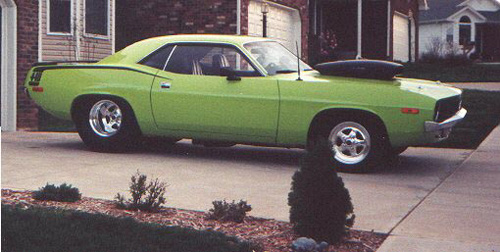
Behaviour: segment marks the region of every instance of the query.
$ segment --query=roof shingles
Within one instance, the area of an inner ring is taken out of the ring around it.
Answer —
[[[420,11],[419,22],[423,23],[437,21],[442,21],[464,8],[464,6],[458,6],[466,0],[427,0],[429,9]],[[479,11],[480,14],[487,18],[487,22],[500,22],[500,9],[499,11],[493,12],[483,11]]]

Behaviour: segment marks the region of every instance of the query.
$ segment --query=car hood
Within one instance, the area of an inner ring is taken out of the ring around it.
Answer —
[[[419,94],[427,96],[432,98],[438,100],[452,96],[461,95],[462,91],[459,89],[442,83],[438,81],[430,81],[417,79],[401,78],[396,78],[396,81],[399,82],[400,88],[402,90]]]
[[[326,75],[323,75],[316,71],[306,71],[301,74],[301,81],[315,83],[328,83],[346,85],[351,87],[365,90],[371,87],[375,89],[387,89],[391,90],[398,89],[404,92],[409,92],[431,98],[435,100],[438,100],[452,96],[460,95],[463,92],[459,89],[443,83],[436,81],[417,79],[397,77],[390,80],[366,79],[347,77],[342,77]],[[293,73],[289,74],[285,74],[277,75],[274,77],[281,81],[296,81],[298,77],[297,73]]]

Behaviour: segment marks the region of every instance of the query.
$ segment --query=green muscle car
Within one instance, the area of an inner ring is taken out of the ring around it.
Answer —
[[[153,38],[138,42],[98,62],[92,63],[38,63],[29,71],[25,84],[27,94],[45,110],[59,118],[73,120],[84,143],[95,151],[115,151],[134,146],[141,136],[164,137],[172,142],[184,138],[210,146],[225,146],[236,143],[272,146],[309,148],[322,139],[331,142],[333,156],[339,170],[350,172],[368,171],[391,155],[397,155],[409,146],[436,142],[446,138],[454,125],[465,117],[466,110],[461,107],[461,91],[436,82],[393,77],[400,71],[401,66],[394,63],[374,61],[351,61],[320,64],[314,70],[277,42],[270,39],[241,36],[209,35],[178,35]]]

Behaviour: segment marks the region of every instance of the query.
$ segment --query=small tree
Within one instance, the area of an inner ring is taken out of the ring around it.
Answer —
[[[293,225],[294,230],[298,235],[312,238],[318,241],[325,241],[333,244],[339,242],[345,234],[348,227],[352,227],[354,222],[353,207],[349,193],[342,180],[337,174],[333,166],[333,159],[330,146],[324,143],[320,143],[312,152],[308,152],[302,160],[301,167],[293,176],[291,192],[289,194],[288,203],[291,207],[290,212],[290,221]]]
[[[153,180],[148,183],[147,176],[137,171],[136,174],[131,177],[130,190],[129,190],[133,199],[126,200],[124,196],[118,193],[115,198],[117,200],[116,205],[119,208],[133,210],[150,211],[150,212],[158,210],[162,204],[166,202],[164,195],[165,194],[167,185],[163,182],[162,182],[157,178]]]
[[[213,220],[226,221],[230,221],[239,223],[243,222],[247,212],[249,212],[252,210],[251,205],[247,205],[247,201],[240,200],[237,204],[233,199],[232,203],[226,202],[226,200],[221,201],[212,201],[213,208],[209,210],[207,215],[207,219]]]

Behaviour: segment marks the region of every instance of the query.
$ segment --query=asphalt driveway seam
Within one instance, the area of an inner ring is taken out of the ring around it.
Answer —
[[[467,158],[464,159],[462,163],[454,168],[453,171],[448,174],[428,193],[404,216],[398,221],[395,226],[391,228],[387,234],[391,235],[394,230],[412,214],[422,203],[440,187],[446,180],[454,174],[472,157],[474,153],[476,153],[478,149],[475,149],[475,150],[468,154]]]

